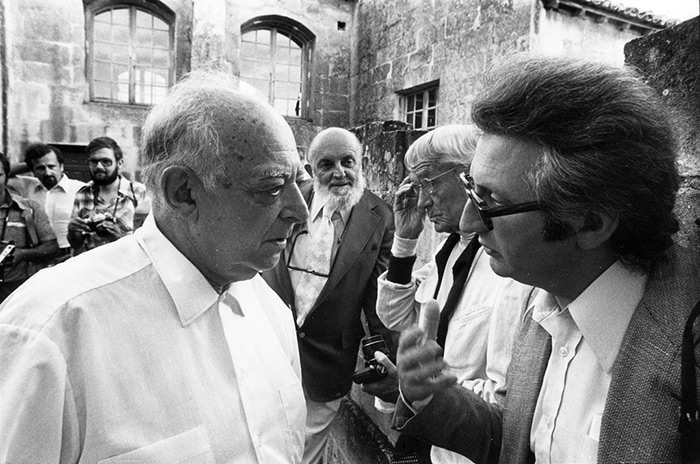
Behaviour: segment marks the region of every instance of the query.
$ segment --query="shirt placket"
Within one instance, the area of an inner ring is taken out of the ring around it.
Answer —
[[[557,429],[557,421],[562,406],[570,365],[576,354],[576,350],[582,338],[581,334],[573,320],[568,310],[564,310],[548,320],[541,322],[542,326],[552,335],[552,350],[547,369],[548,381],[543,395],[540,429],[544,428],[544,432],[540,436],[544,441],[542,448],[547,451],[543,461],[538,455],[538,460],[548,464],[554,463],[553,456],[554,451],[553,444]]]

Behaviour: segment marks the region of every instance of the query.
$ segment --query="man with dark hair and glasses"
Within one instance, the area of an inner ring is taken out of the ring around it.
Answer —
[[[128,179],[120,174],[120,170],[123,165],[123,153],[117,142],[108,137],[98,137],[90,142],[86,148],[87,162],[92,180],[76,193],[71,219],[68,225],[68,239],[75,255],[113,241],[133,232],[136,213],[146,215],[149,209],[145,185]]]
[[[409,174],[396,191],[394,203],[394,217],[396,229],[388,271],[379,276],[377,313],[388,328],[403,331],[418,323],[423,304],[436,299],[441,311],[437,341],[444,349],[445,360],[460,384],[474,391],[487,401],[494,401],[495,391],[505,387],[505,375],[510,359],[512,340],[518,320],[518,308],[523,304],[526,287],[511,279],[499,277],[490,269],[488,256],[480,246],[474,232],[459,232],[459,220],[468,197],[458,177],[469,170],[477,140],[476,127],[465,125],[450,125],[437,128],[417,139],[408,149],[404,160]],[[427,216],[437,233],[450,234],[442,240],[429,262],[415,269],[417,243],[420,236],[430,231],[423,227]],[[469,463],[468,459],[445,449],[433,447],[429,454],[433,464],[454,463]],[[379,385],[366,385],[365,390],[376,394],[383,393],[387,400],[395,400],[386,394],[398,391],[398,380],[394,374],[385,380],[386,392],[377,392]],[[410,441],[402,437],[397,454],[404,452],[401,445]],[[395,374],[395,367],[386,362],[388,372]]]
[[[469,174],[460,176],[468,200],[459,226],[476,232],[495,272],[534,287],[521,313],[505,392],[497,392],[497,404],[487,404],[471,392],[456,386],[436,343],[424,340],[420,329],[403,334],[398,355],[398,372],[403,402],[398,405],[396,425],[402,430],[463,454],[480,463],[577,462],[681,462],[683,445],[679,426],[686,418],[681,415],[681,347],[685,322],[700,297],[700,263],[697,255],[675,245],[672,236],[679,228],[673,210],[679,184],[673,123],[657,94],[631,70],[573,58],[511,55],[489,73],[484,90],[472,106],[472,119],[483,132]]]
[[[277,267],[262,274],[265,280],[289,306],[296,320],[304,390],[308,409],[304,463],[317,463],[323,460],[332,421],[339,409],[341,398],[349,392],[357,360],[358,347],[365,333],[361,320],[364,311],[370,335],[383,335],[391,353],[395,353],[392,334],[378,319],[375,308],[378,275],[386,270],[393,237],[393,216],[389,205],[365,188],[362,166],[364,160],[362,143],[350,132],[340,128],[327,128],[313,139],[308,152],[314,182],[307,182],[301,189],[310,211],[309,219],[295,228]]]

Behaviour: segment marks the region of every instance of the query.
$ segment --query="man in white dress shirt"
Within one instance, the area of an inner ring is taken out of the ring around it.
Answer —
[[[24,191],[19,194],[25,197],[31,199],[43,206],[58,240],[59,252],[57,258],[60,262],[70,255],[70,245],[67,239],[67,229],[70,219],[76,192],[85,184],[81,181],[69,178],[64,172],[64,157],[60,149],[43,143],[35,143],[29,145],[25,151],[24,160],[36,179],[27,178]]]
[[[300,463],[302,455],[306,414],[294,324],[288,309],[259,276],[259,271],[275,266],[294,225],[307,219],[308,211],[296,182],[300,164],[293,135],[285,120],[268,105],[228,75],[196,74],[174,86],[164,101],[152,109],[143,127],[142,150],[143,172],[152,196],[152,214],[135,233],[40,273],[0,306],[0,458],[3,462],[62,463],[184,462],[191,463]]]

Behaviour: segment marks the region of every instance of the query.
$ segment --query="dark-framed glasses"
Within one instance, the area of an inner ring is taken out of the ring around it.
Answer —
[[[533,211],[541,210],[539,203],[534,201],[490,208],[482,198],[475,191],[473,179],[464,172],[458,175],[469,198],[476,209],[483,224],[489,230],[493,230],[493,225],[492,218]]]
[[[308,230],[301,230],[293,239],[289,251],[287,258],[286,267],[291,270],[307,273],[317,276],[327,278],[329,277],[329,274],[325,273],[309,268],[302,268],[295,266],[291,264],[292,258],[298,238],[305,234],[309,234]]]
[[[102,158],[100,159],[88,159],[88,162],[89,166],[93,167],[97,167],[98,164],[102,164],[103,167],[108,168],[112,166],[113,165],[113,161],[111,159],[107,158]]]
[[[448,170],[431,178],[425,178],[419,179],[417,184],[418,190],[421,190],[425,192],[429,195],[432,195],[435,191],[436,188],[435,183],[436,180],[454,171],[459,167],[455,166]]]

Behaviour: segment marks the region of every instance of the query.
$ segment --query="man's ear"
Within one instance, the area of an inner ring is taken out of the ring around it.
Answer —
[[[593,212],[588,212],[582,219],[580,227],[577,227],[576,236],[579,247],[585,250],[597,248],[608,241],[619,225],[619,219],[605,214]]]
[[[189,216],[196,212],[196,202],[195,187],[202,183],[197,175],[189,168],[181,166],[170,166],[163,171],[160,182],[165,202],[172,210],[184,217]]]

